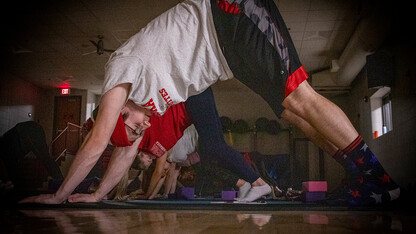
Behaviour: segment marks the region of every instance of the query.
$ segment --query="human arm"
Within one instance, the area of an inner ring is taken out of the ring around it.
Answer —
[[[19,202],[23,203],[32,202],[50,204],[59,204],[67,200],[68,197],[87,175],[98,160],[108,143],[120,112],[126,101],[130,87],[130,84],[121,84],[108,91],[102,97],[98,114],[94,126],[88,134],[85,140],[78,151],[65,179],[55,194],[42,194],[38,196],[29,197]]]
[[[144,194],[143,199],[149,199],[150,197],[156,189],[157,186],[162,177],[165,173],[164,167],[168,154],[171,151],[167,151],[169,152],[164,153],[161,157],[157,158],[156,161],[155,169],[153,173],[147,190],[145,196]]]
[[[117,184],[121,179],[128,171],[133,162],[135,157],[137,153],[138,146],[142,138],[139,138],[134,142],[132,146],[126,147],[116,147],[114,150],[103,178],[101,181],[97,191],[91,194],[76,194],[69,196],[68,201],[71,202],[97,202],[102,200]]]
[[[154,199],[158,194],[162,186],[163,186],[166,179],[166,174],[164,174],[160,179],[157,184],[151,195],[148,198],[149,200]]]
[[[177,177],[181,168],[181,167],[176,164],[177,163],[172,162],[170,165],[166,178],[164,185],[165,190],[164,191],[164,195],[167,196],[171,193],[174,193],[176,188]]]

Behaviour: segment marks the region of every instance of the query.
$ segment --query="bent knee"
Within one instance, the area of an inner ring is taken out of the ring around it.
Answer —
[[[287,109],[284,109],[284,110],[281,115],[282,118],[286,120],[289,120],[290,119],[290,115],[293,113]]]
[[[290,122],[291,123],[297,122],[297,121],[300,117],[288,109],[286,109],[282,112],[281,117],[284,119]]]
[[[295,113],[296,115],[303,116],[309,111],[313,111],[315,103],[316,103],[318,98],[319,98],[319,94],[306,82],[301,83],[298,88],[285,98],[282,104],[286,109],[282,114],[282,117],[285,118],[284,116],[289,117]],[[286,111],[289,110],[290,112]]]

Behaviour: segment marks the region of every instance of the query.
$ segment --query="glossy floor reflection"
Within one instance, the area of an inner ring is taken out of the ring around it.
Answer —
[[[122,209],[98,210],[62,210],[55,209],[51,210],[2,210],[0,218],[0,233],[147,233],[151,234],[164,233],[219,233],[223,234],[242,233],[360,233],[416,233],[416,216],[411,214],[377,211],[283,211],[261,212],[221,211],[199,211],[179,210],[175,211]]]

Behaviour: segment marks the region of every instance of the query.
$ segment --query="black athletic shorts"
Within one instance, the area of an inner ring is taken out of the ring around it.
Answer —
[[[285,98],[299,86],[308,76],[298,57],[297,53],[285,24],[275,4],[272,0],[211,0],[211,5],[213,17],[218,39],[224,55],[232,72],[237,79],[261,96],[271,107],[277,116],[280,116],[284,108],[281,104]]]

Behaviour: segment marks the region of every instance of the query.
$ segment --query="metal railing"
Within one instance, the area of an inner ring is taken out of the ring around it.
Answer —
[[[55,161],[58,161],[61,157],[66,155],[67,153],[72,154],[76,154],[76,153],[79,148],[81,141],[81,131],[82,127],[75,124],[71,123],[68,122],[66,127],[65,128],[51,143],[49,147],[50,154]]]

